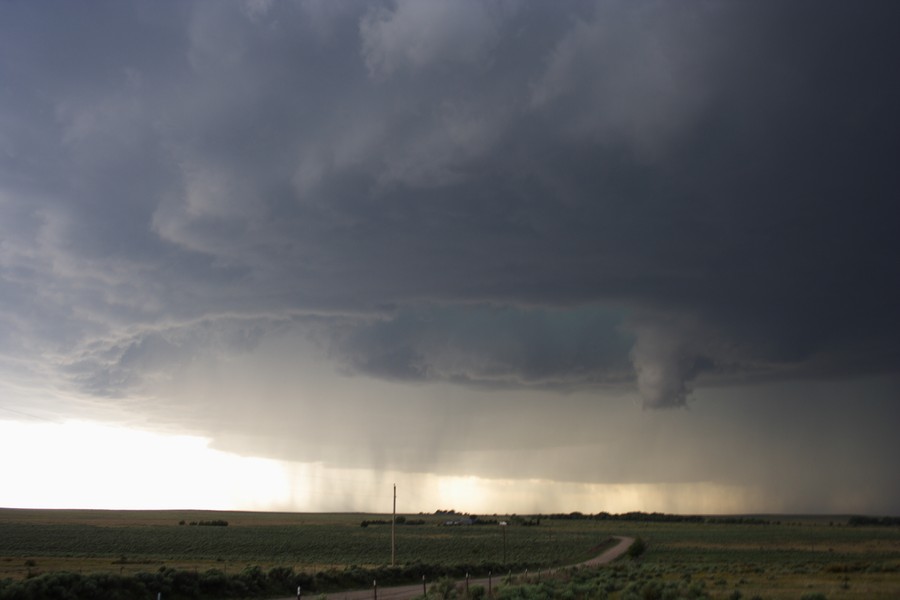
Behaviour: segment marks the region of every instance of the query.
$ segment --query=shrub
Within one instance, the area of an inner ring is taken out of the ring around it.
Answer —
[[[444,600],[449,600],[456,597],[456,585],[454,580],[448,577],[444,577],[435,582],[428,591],[428,597],[435,597]]]
[[[633,543],[629,547],[626,553],[631,559],[636,559],[642,555],[646,550],[646,544],[641,537],[637,537]]]
[[[294,572],[292,567],[278,566],[269,570],[266,576],[269,582],[277,589],[291,590],[294,577]]]

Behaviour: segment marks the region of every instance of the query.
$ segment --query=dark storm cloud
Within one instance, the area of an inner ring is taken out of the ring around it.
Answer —
[[[630,379],[630,369],[626,358],[631,339],[621,328],[621,316],[594,310],[576,309],[564,311],[524,311],[518,309],[468,306],[451,308],[433,308],[421,311],[402,311],[391,320],[379,320],[366,327],[355,327],[336,345],[334,352],[354,369],[389,379],[438,380],[499,386],[529,386],[567,389],[602,383],[621,383]]]
[[[298,326],[351,369],[390,378],[459,381],[489,385],[584,386],[635,381],[648,406],[680,406],[700,381],[855,375],[896,370],[900,276],[896,227],[900,128],[895,3],[545,3],[400,1],[380,3],[297,2],[106,4],[81,7],[5,4],[0,19],[0,196],[2,352],[40,372],[49,364],[91,393],[122,394],[200,353],[237,348],[194,333],[199,322],[233,332],[234,319],[255,319],[264,331],[300,312],[321,315]]]

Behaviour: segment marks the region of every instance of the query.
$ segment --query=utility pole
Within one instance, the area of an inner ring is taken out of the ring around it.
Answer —
[[[391,527],[391,567],[395,566],[395,533],[396,511],[396,483],[393,486],[393,507]]]

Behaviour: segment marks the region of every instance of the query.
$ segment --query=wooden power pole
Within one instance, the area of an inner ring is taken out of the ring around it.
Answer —
[[[391,567],[395,566],[395,533],[396,511],[396,483],[393,486],[393,507],[391,527]]]

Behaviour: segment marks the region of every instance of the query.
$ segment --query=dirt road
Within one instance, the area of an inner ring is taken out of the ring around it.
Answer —
[[[377,600],[406,600],[421,596],[424,588],[421,583],[407,585],[381,588],[377,588]],[[635,541],[632,537],[614,536],[620,541],[616,545],[590,560],[580,563],[576,566],[597,566],[611,562],[625,553],[629,546]],[[328,600],[374,600],[376,597],[374,588],[367,589],[332,593],[326,596]],[[486,589],[498,586],[503,578],[502,574],[490,578],[469,579],[469,586],[482,586]],[[304,593],[303,598],[316,599],[321,595]],[[464,580],[457,583],[461,585],[465,583]],[[515,574],[520,578],[524,574]],[[293,600],[293,597],[284,600]],[[532,573],[531,578],[536,576]]]

